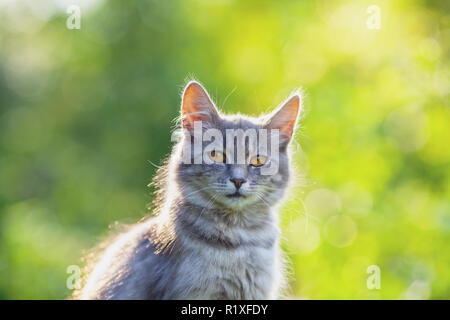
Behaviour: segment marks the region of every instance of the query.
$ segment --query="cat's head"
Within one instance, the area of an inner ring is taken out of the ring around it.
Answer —
[[[177,167],[177,179],[185,198],[192,203],[208,208],[219,207],[235,210],[240,210],[253,205],[272,206],[281,198],[287,186],[289,178],[289,160],[288,147],[293,135],[301,107],[301,96],[297,93],[293,94],[278,108],[270,114],[255,118],[239,115],[224,115],[218,111],[205,89],[198,82],[189,82],[183,92],[181,111],[183,134],[179,146],[180,155]]]

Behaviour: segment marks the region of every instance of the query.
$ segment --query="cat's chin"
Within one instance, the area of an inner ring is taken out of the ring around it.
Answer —
[[[245,208],[251,205],[255,202],[254,198],[250,196],[244,195],[237,193],[233,193],[235,194],[229,194],[219,198],[222,198],[217,200],[225,207],[235,210],[240,210]]]
[[[236,192],[235,193],[226,195],[227,198],[234,199],[240,199],[238,198],[245,199],[246,197],[246,196],[240,193]]]

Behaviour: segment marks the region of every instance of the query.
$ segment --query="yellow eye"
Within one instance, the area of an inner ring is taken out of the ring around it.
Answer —
[[[253,156],[250,160],[250,164],[255,167],[259,167],[263,165],[267,162],[267,157],[262,155],[257,154],[259,155]]]
[[[217,163],[221,163],[225,162],[225,156],[221,151],[213,150],[210,153],[210,158]]]

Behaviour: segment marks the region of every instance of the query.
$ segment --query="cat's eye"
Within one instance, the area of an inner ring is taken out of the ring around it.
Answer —
[[[224,163],[225,161],[225,156],[221,151],[213,150],[210,153],[210,157],[214,162],[219,163]]]
[[[257,154],[257,155],[252,157],[250,160],[250,164],[255,167],[259,167],[265,164],[267,161],[268,160],[266,156],[261,155]]]

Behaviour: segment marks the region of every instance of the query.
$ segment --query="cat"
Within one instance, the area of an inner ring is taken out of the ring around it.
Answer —
[[[206,90],[195,80],[186,85],[182,95],[180,129],[178,133],[180,137],[165,165],[161,167],[153,181],[157,188],[154,215],[120,232],[104,245],[100,253],[96,254],[88,267],[89,273],[84,277],[82,288],[74,293],[73,298],[80,299],[274,299],[278,297],[284,280],[284,265],[279,242],[280,233],[274,208],[286,192],[291,175],[289,147],[301,110],[301,96],[299,92],[292,94],[283,104],[270,114],[255,118],[239,115],[225,115],[217,109]],[[261,145],[244,137],[244,144],[230,144],[230,139],[236,142],[238,136],[227,136],[227,132],[240,129],[261,131],[266,130],[270,132]],[[202,124],[201,135],[209,129],[224,136],[223,141],[207,150],[209,141],[196,141],[195,130],[197,124]],[[270,166],[277,169],[269,175],[261,172]],[[236,151],[244,162],[233,161]],[[272,132],[276,133],[277,139],[271,140]],[[261,149],[264,144],[271,147]],[[206,161],[196,161],[200,157]]]

